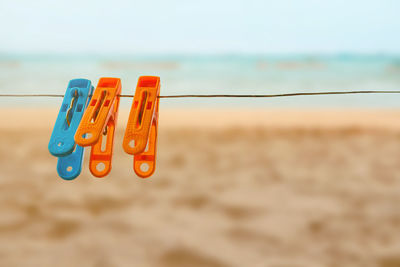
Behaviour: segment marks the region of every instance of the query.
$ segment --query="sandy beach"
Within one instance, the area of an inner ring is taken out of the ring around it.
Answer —
[[[400,110],[296,110],[206,109],[166,110],[161,108],[160,113],[157,169],[155,175],[148,179],[137,178],[132,169],[132,157],[123,152],[122,139],[129,110],[121,109],[115,143],[113,167],[110,175],[102,179],[92,177],[88,169],[88,148],[82,174],[76,180],[67,182],[58,177],[56,171],[56,159],[48,153],[47,144],[59,109],[0,108],[0,266],[90,266],[97,267],[120,266],[161,266],[218,267],[235,266],[308,267],[320,266],[337,267],[352,266],[375,267],[400,267]]]

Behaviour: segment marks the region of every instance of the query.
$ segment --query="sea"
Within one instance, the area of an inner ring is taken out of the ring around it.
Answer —
[[[0,94],[64,94],[69,80],[76,78],[90,79],[95,86],[100,77],[121,77],[123,94],[134,94],[138,77],[142,75],[152,75],[161,77],[161,95],[190,94],[274,94],[304,92],[342,91],[363,90],[400,90],[400,55],[386,55],[382,54],[366,55],[345,54],[325,55],[252,55],[234,54],[212,55],[59,55],[35,54],[31,55],[0,54]],[[206,107],[238,108],[243,107],[270,108],[383,108],[400,108],[400,94],[370,94],[368,95],[342,95],[308,96],[257,99],[251,98],[242,99],[226,98],[195,98],[161,99],[160,107],[180,107],[191,108]],[[62,98],[10,98],[0,97],[0,106],[31,106],[40,107],[60,105]],[[122,105],[128,107],[132,104],[130,99],[122,99]]]

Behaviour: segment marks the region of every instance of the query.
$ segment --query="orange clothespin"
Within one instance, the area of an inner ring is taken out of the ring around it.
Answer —
[[[133,169],[138,176],[142,178],[146,178],[152,175],[155,170],[158,120],[159,98],[158,98],[160,91],[160,78],[153,76],[141,76],[139,78],[129,117],[123,142],[123,147],[126,153],[134,155]]]
[[[97,177],[103,177],[111,171],[111,166],[113,150],[114,136],[118,112],[121,89],[121,82],[119,78],[100,78],[98,84],[87,109],[84,114],[80,124],[75,135],[75,142],[81,146],[92,146],[89,167],[92,174]]]

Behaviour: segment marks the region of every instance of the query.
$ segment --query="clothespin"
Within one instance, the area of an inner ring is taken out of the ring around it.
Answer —
[[[123,142],[123,147],[126,153],[134,155],[133,169],[138,176],[142,178],[146,178],[152,175],[155,171],[156,159],[156,154],[158,119],[160,84],[160,78],[153,76],[141,76],[139,78],[129,117]]]
[[[118,112],[121,88],[121,82],[119,78],[100,78],[100,79],[87,109],[76,132],[75,137],[76,143],[83,147],[92,145],[89,166],[89,168],[92,174],[97,177],[103,177],[111,171],[111,166],[114,140],[114,136]]]
[[[75,79],[70,81],[64,97],[49,143],[48,148],[50,153],[55,156],[58,157],[57,170],[60,177],[66,180],[71,180],[75,178],[80,174],[82,166],[84,148],[77,145],[74,140],[74,136],[93,91],[93,87],[90,80],[82,79]]]

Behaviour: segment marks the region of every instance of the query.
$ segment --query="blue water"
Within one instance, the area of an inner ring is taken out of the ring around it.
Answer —
[[[308,92],[338,90],[400,90],[400,56],[377,55],[373,56],[347,55],[317,56],[304,55],[288,56],[231,55],[205,56],[178,56],[174,55],[154,56],[86,56],[18,55],[0,55],[0,93],[40,93],[63,94],[70,78],[89,78],[95,85],[100,77],[121,77],[123,94],[133,94],[139,75],[156,75],[161,77],[161,94],[269,94],[293,92]],[[398,95],[365,95],[319,96],[265,99],[162,99],[162,105],[170,107],[187,106],[185,107],[210,106],[235,107],[239,106],[274,107],[372,107],[393,108],[400,107],[400,94]],[[59,105],[62,99],[7,99],[1,98],[0,105],[33,105],[38,106]],[[122,105],[130,106],[130,99],[123,99]]]

